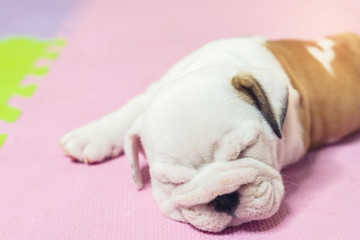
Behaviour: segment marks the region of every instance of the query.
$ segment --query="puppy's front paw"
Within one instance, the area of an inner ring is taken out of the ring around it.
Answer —
[[[61,139],[60,143],[65,153],[72,158],[81,162],[88,163],[86,164],[92,163],[99,162],[105,159],[115,157],[121,153],[123,149],[123,136],[115,131],[110,127],[98,121],[89,124],[77,129],[67,134]]]

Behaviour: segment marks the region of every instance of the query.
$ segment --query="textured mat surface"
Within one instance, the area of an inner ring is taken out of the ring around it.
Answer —
[[[0,123],[0,132],[7,132],[8,136],[0,151],[0,239],[216,239],[359,239],[360,194],[358,188],[360,181],[360,135],[355,135],[338,144],[313,152],[299,163],[284,171],[283,175],[286,182],[286,195],[279,212],[269,219],[245,224],[239,227],[230,228],[219,234],[211,234],[198,231],[188,225],[169,220],[161,215],[151,195],[151,185],[146,164],[143,158],[142,163],[146,184],[145,189],[138,192],[132,182],[128,164],[124,156],[106,163],[90,166],[74,163],[64,156],[57,142],[64,133],[116,109],[136,94],[144,91],[151,82],[155,81],[177,60],[208,41],[221,38],[257,34],[272,38],[289,37],[311,38],[346,31],[360,32],[359,19],[360,2],[356,0],[330,1],[315,1],[305,0],[300,2],[280,0],[272,1],[182,1],[179,5],[169,1],[137,1],[93,0],[72,7],[72,13],[63,18],[62,27],[53,25],[55,30],[51,37],[63,36],[67,43],[45,77],[39,82],[37,90],[30,99],[12,98],[8,104],[22,109],[22,114],[14,124]]]

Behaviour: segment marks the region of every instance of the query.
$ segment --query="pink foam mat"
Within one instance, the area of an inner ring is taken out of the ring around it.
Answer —
[[[219,239],[359,239],[360,205],[360,134],[355,135],[342,142],[311,153],[299,163],[283,172],[286,189],[286,195],[279,212],[269,219],[245,224],[217,234],[204,233],[193,228],[189,225],[176,222],[163,217],[152,197],[148,169],[144,158],[142,162],[146,185],[143,191],[135,190],[127,160],[124,156],[104,163],[90,166],[74,163],[64,156],[58,144],[62,135],[72,129],[117,109],[133,96],[145,90],[150,83],[157,80],[175,61],[209,41],[221,38],[256,34],[271,38],[295,37],[310,38],[347,31],[360,33],[359,20],[360,2],[356,0],[329,1],[321,0],[288,1],[284,0],[268,1],[193,1],[185,0],[178,3],[170,1],[141,1],[92,0],[83,5],[82,11],[74,11],[81,16],[72,17],[73,21],[64,23],[73,27],[71,32],[59,32],[59,36],[65,36],[67,43],[58,59],[51,64],[51,70],[47,76],[38,81],[38,90],[32,98],[26,100],[14,98],[10,101],[23,110],[23,114],[13,126],[2,126],[8,137],[0,152],[0,239]]]

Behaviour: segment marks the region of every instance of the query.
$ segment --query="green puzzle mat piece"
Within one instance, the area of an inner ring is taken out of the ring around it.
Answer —
[[[0,148],[2,146],[6,138],[6,135],[4,134],[0,134]]]
[[[0,119],[11,123],[16,121],[20,115],[21,111],[15,108],[8,106],[8,102],[11,97],[15,95],[19,95],[25,97],[30,97],[36,90],[37,86],[34,84],[22,86],[21,82],[27,75],[44,76],[48,71],[48,67],[35,67],[34,65],[39,58],[55,59],[58,55],[58,52],[50,52],[46,50],[51,46],[60,46],[64,45],[64,40],[44,40],[27,37],[10,37],[8,38],[0,39]],[[5,140],[6,136],[5,134],[0,134],[0,148]]]

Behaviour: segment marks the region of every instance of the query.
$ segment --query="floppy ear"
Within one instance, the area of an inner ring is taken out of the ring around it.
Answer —
[[[137,118],[137,119],[133,124],[126,134],[124,138],[124,152],[128,159],[131,166],[132,176],[132,177],[136,185],[139,190],[143,187],[143,182],[139,164],[139,151],[142,151],[142,147],[140,134],[141,126],[141,116]]]
[[[239,92],[245,101],[256,106],[261,112],[265,119],[272,129],[277,136],[280,140],[282,137],[281,131],[287,111],[288,103],[288,90],[287,88],[281,93],[282,95],[279,100],[279,93],[275,94],[274,93],[274,97],[268,96],[259,82],[258,82],[251,74],[236,74],[232,79],[231,82],[234,88],[239,91]],[[276,103],[276,109],[273,108]],[[279,89],[280,92],[284,89]]]

